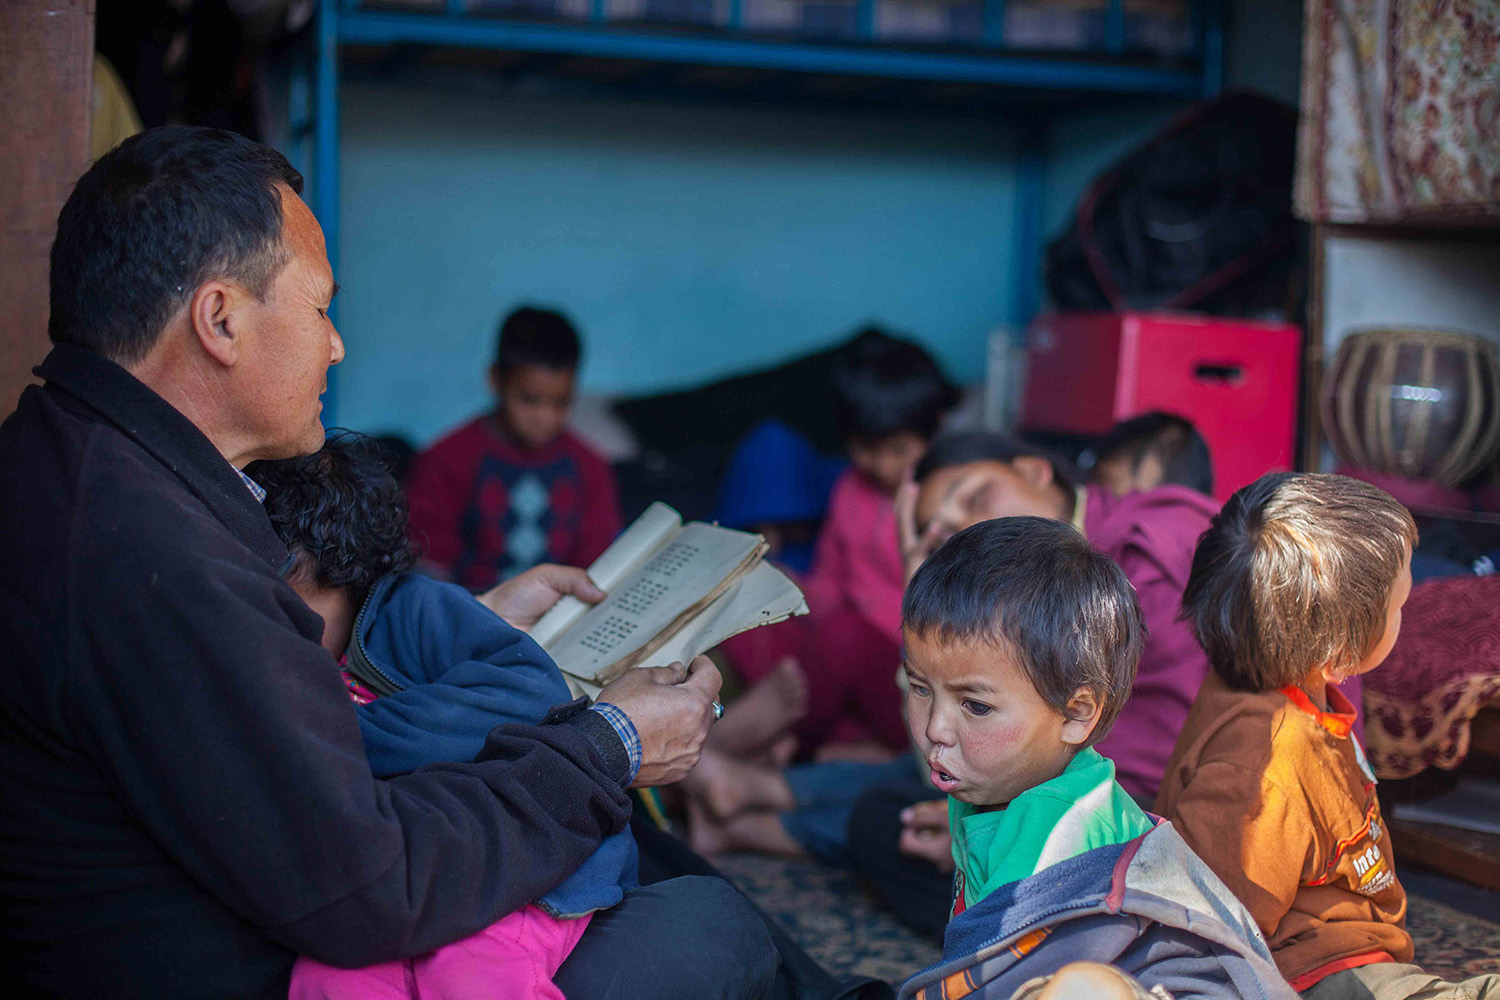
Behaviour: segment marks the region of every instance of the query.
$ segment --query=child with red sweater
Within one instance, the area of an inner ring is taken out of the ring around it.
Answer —
[[[424,553],[428,571],[477,591],[543,562],[586,567],[603,552],[622,528],[613,472],[591,448],[565,429],[575,390],[581,348],[576,330],[561,313],[525,306],[512,312],[501,325],[497,355],[488,375],[498,406],[440,439],[418,457],[407,485],[413,535]]]

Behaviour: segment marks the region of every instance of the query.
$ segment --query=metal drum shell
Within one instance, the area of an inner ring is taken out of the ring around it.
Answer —
[[[1429,480],[1450,487],[1460,485],[1489,463],[1500,449],[1500,354],[1492,341],[1473,334],[1445,330],[1377,328],[1352,331],[1344,338],[1324,377],[1321,393],[1323,424],[1330,443],[1342,463],[1411,479]]]

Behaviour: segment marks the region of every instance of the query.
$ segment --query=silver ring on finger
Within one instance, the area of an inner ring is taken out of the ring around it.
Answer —
[[[712,708],[714,721],[718,721],[723,715],[725,710],[723,705],[717,700],[712,701]]]

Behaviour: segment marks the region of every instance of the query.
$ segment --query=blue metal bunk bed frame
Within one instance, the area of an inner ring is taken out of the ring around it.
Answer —
[[[421,46],[546,55],[596,57],[682,67],[734,67],[790,75],[834,75],[916,84],[957,83],[1002,88],[1017,94],[1017,112],[1034,126],[1022,129],[1013,235],[1014,296],[1009,319],[1022,330],[1037,310],[1046,137],[1045,122],[1032,110],[1036,96],[1062,93],[1194,99],[1214,95],[1222,88],[1224,69],[1224,0],[1191,0],[1194,48],[1187,58],[1167,66],[1127,59],[1125,0],[1106,0],[1102,48],[1051,55],[1007,52],[1003,29],[1006,0],[985,0],[983,41],[964,48],[905,45],[875,38],[875,0],[856,0],[856,36],[844,39],[800,40],[752,34],[743,29],[743,0],[730,0],[726,25],[618,23],[607,18],[605,0],[591,0],[590,18],[571,22],[507,19],[469,14],[463,0],[444,0],[441,9],[370,8],[363,0],[319,0],[309,57],[294,59],[289,85],[288,151],[311,182],[311,204],[324,229],[330,261],[337,271],[339,238],[339,85],[343,47]],[[336,391],[332,370],[324,419],[333,423]]]

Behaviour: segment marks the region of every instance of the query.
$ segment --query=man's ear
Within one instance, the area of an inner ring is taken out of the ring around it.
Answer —
[[[247,297],[243,289],[234,284],[217,279],[205,282],[194,291],[188,306],[188,317],[195,336],[203,350],[224,367],[233,367],[238,361],[243,342],[245,319],[241,311]]]
[[[497,399],[503,395],[503,384],[504,378],[498,363],[493,363],[488,370],[488,380],[492,393]]]
[[[1080,686],[1071,696],[1064,710],[1065,720],[1061,734],[1062,742],[1075,746],[1081,746],[1086,742],[1098,723],[1102,713],[1102,705],[1092,689]]]
[[[1039,456],[1027,455],[1021,455],[1011,460],[1010,464],[1017,474],[1037,489],[1045,489],[1053,483],[1054,477],[1054,471],[1051,462]]]

